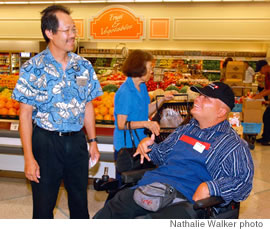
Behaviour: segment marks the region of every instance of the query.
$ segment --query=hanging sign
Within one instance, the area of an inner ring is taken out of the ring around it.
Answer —
[[[97,40],[140,40],[144,38],[145,32],[145,23],[143,17],[137,16],[131,12],[131,10],[124,6],[115,5],[112,7],[107,7],[102,10],[98,15],[90,20],[90,38]]]

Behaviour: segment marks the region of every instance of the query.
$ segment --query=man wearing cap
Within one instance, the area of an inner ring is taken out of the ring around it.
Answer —
[[[238,202],[246,199],[251,191],[254,172],[254,168],[252,158],[247,143],[243,141],[231,127],[227,119],[228,114],[234,106],[234,94],[229,86],[220,82],[215,82],[203,88],[191,87],[192,90],[201,94],[195,100],[191,113],[193,117],[188,124],[180,126],[163,141],[159,144],[154,143],[154,135],[141,141],[134,156],[140,155],[142,163],[145,157],[147,160],[151,160],[159,167],[151,171],[146,172],[136,187],[150,184],[156,182],[166,183],[174,188],[183,196],[183,205],[187,202],[192,202],[212,196],[221,196],[224,200],[223,206],[227,205],[233,200]],[[135,187],[118,192],[93,218],[134,218],[138,216],[146,215],[145,218],[161,218],[165,217],[174,218],[187,218],[189,214],[186,214],[185,209],[171,212],[169,216],[165,216],[160,213],[151,212],[136,204],[133,198]]]

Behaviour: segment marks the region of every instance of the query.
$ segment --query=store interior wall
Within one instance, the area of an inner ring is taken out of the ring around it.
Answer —
[[[270,19],[269,10],[270,6],[270,2],[254,2],[250,3],[242,2],[218,2],[214,3],[121,3],[121,5],[127,6],[137,15],[143,15],[146,19],[146,34],[149,34],[149,30],[148,19],[160,17],[169,18],[172,20],[177,17],[180,18],[235,18],[264,19],[268,22]],[[194,40],[174,40],[172,37],[172,31],[173,23],[170,24],[170,39],[166,40],[150,40],[147,35],[143,41],[135,42],[124,41],[127,47],[131,49],[139,48],[144,49],[154,49],[171,50],[175,49],[182,50],[239,51],[265,52],[270,56],[270,41],[268,38],[256,40],[242,40],[232,40],[228,39],[220,40],[206,40],[202,39]],[[40,12],[48,5],[27,5],[27,7],[23,7],[19,5],[4,5],[0,7],[0,21],[8,19],[23,19],[28,18],[38,21],[40,18]],[[35,52],[39,52],[39,41],[43,40],[40,34],[40,38],[30,39],[28,38],[19,40],[13,37],[10,39],[0,39],[0,50],[10,50]],[[66,4],[72,11],[72,18],[89,20],[92,16],[96,16],[103,8],[109,5],[119,5],[117,4]],[[114,42],[93,42],[85,34],[85,39],[80,41],[80,46],[87,48],[110,49],[116,48],[120,41]],[[26,35],[30,33],[25,27]],[[254,28],[249,27],[251,32]],[[0,31],[4,29],[0,27]],[[88,27],[87,22],[85,27]]]

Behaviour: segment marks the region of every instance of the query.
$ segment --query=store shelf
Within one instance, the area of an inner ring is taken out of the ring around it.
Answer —
[[[17,73],[19,72],[20,60],[20,53],[18,52],[12,52],[6,51],[8,52],[0,52],[0,74],[12,74]]]
[[[202,72],[207,73],[220,73],[220,70],[202,70]]]

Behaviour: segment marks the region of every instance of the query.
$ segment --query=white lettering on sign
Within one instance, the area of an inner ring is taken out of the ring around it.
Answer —
[[[133,27],[133,25],[125,24],[127,25],[121,25],[121,21],[123,18],[123,14],[119,15],[110,14],[110,21],[114,21],[110,29],[109,26],[105,27],[101,27],[101,35],[109,35],[116,32],[126,31],[132,29]]]

